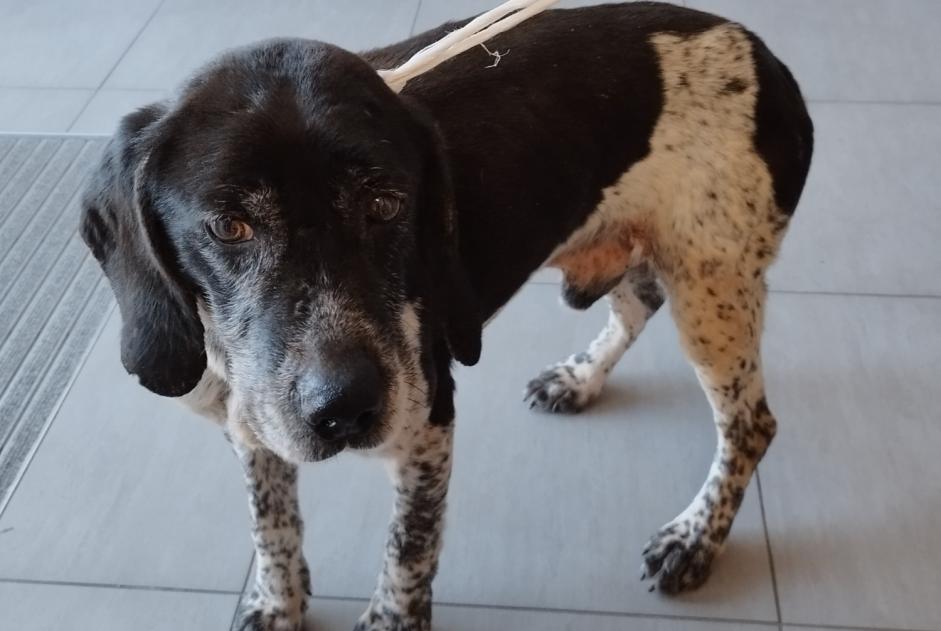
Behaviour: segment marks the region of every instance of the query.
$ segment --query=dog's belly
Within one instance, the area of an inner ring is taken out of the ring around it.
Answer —
[[[758,87],[749,39],[738,26],[726,24],[690,37],[659,33],[651,40],[658,53],[663,81],[664,105],[650,142],[650,152],[602,192],[602,199],[585,223],[551,254],[545,265],[561,269],[565,278],[565,298],[572,307],[585,308],[609,291],[630,267],[650,262],[663,278],[682,274],[706,261],[730,263],[737,267],[760,251],[765,267],[776,250],[785,221],[775,202],[769,169],[754,148],[755,108]]]

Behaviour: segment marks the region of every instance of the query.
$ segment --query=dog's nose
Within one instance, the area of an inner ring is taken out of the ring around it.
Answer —
[[[365,434],[372,429],[378,420],[382,401],[382,385],[380,373],[374,359],[364,351],[351,350],[332,353],[329,359],[321,360],[298,379],[297,386],[302,404],[302,413],[308,425],[320,439],[337,440],[354,438]]]

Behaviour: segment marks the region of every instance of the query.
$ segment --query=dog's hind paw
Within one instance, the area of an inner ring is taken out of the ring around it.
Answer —
[[[572,366],[567,363],[561,363],[554,366],[549,367],[528,383],[524,393],[524,401],[528,401],[531,408],[537,408],[547,412],[560,413],[576,413],[581,411],[591,403],[600,392],[600,386],[593,383],[591,378],[581,378],[578,374],[578,366]]]
[[[644,559],[641,580],[649,579],[653,582],[649,591],[656,589],[667,594],[673,594],[698,588],[707,580],[710,574],[713,561],[720,549],[720,545],[713,543],[710,539],[707,531],[692,528],[686,521],[667,524],[654,535],[643,550]]]

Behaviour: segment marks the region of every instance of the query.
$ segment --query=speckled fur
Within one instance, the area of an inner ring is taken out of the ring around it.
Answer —
[[[431,631],[431,613],[432,581],[437,571],[438,557],[441,548],[445,503],[452,463],[452,426],[421,423],[405,432],[386,449],[387,464],[396,494],[383,565],[377,588],[368,608],[355,627],[356,631]]]
[[[608,325],[587,350],[547,369],[528,385],[525,396],[536,406],[549,411],[568,412],[581,410],[600,393],[605,378],[662,300],[652,274],[666,290],[684,349],[712,405],[719,439],[715,459],[704,486],[687,509],[656,533],[644,551],[644,573],[665,593],[698,587],[708,576],[712,561],[722,548],[753,472],[775,433],[776,424],[764,393],[759,352],[765,294],[765,273],[777,251],[788,216],[776,206],[770,173],[753,146],[757,86],[750,39],[738,25],[725,24],[693,36],[659,34],[651,38],[660,58],[666,102],[651,140],[651,152],[604,192],[603,202],[579,231],[552,255],[548,264],[561,267],[566,277],[565,298],[580,309],[597,299],[598,288],[615,287],[608,294],[612,310]],[[613,241],[624,244],[621,257],[610,255]],[[590,244],[598,241],[604,256],[594,256]]]
[[[297,466],[286,462],[266,449],[248,449],[234,441],[234,447],[244,470],[249,497],[249,503],[252,520],[252,536],[256,553],[256,568],[254,585],[250,595],[242,604],[236,629],[250,631],[299,631],[302,627],[304,614],[311,591],[309,570],[303,555],[303,525],[298,504],[297,489]]]

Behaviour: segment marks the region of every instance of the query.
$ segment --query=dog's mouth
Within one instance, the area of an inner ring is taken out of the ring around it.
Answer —
[[[348,450],[353,451],[365,451],[374,449],[380,446],[385,442],[387,435],[385,419],[381,419],[376,425],[368,431],[354,436],[347,436],[328,439],[308,434],[295,443],[297,450],[303,454],[303,460],[310,462],[316,462],[326,460]]]

